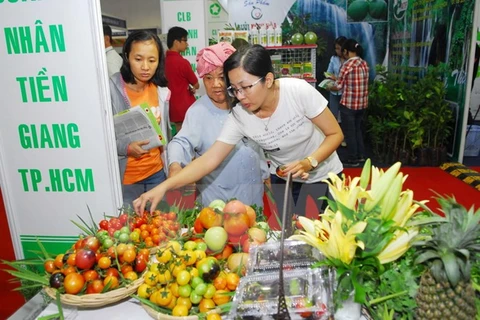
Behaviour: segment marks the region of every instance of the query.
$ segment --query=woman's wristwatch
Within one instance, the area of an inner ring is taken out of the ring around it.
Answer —
[[[306,157],[306,158],[309,162],[312,168],[315,169],[318,165],[318,161],[314,158],[310,156]]]

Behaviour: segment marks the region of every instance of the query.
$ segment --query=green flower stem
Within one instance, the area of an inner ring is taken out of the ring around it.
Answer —
[[[64,320],[64,317],[62,305],[60,297],[60,293],[57,289],[56,296],[56,303],[58,308],[59,314],[59,318],[60,320]]]
[[[55,313],[57,314],[53,314],[45,316],[40,317],[36,320],[44,320],[59,319],[60,315],[59,313]]]
[[[377,298],[367,302],[368,306],[370,306],[392,299],[397,297],[408,293],[408,291],[406,290],[400,292],[392,294],[382,297]]]

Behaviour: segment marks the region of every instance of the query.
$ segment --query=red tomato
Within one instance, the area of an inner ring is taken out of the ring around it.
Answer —
[[[103,282],[103,283],[105,286],[109,285],[109,290],[112,290],[118,287],[119,286],[119,282],[118,277],[113,276],[109,275],[110,276],[106,276],[106,277]]]
[[[118,230],[123,226],[119,218],[111,218],[109,222],[111,228],[115,228],[113,229]]]
[[[64,254],[60,254],[58,255],[57,255],[54,261],[54,265],[58,268],[62,268],[64,264],[63,261]]]
[[[94,236],[89,236],[85,238],[82,243],[82,248],[87,248],[93,250],[94,252],[98,250],[100,246],[100,241]]]
[[[97,280],[94,280],[90,283],[87,286],[87,294],[100,293],[101,293],[104,287],[103,281],[99,279],[95,279]]]
[[[174,212],[170,212],[166,214],[166,217],[168,220],[175,221],[177,220],[177,214]]]
[[[69,294],[78,294],[82,289],[85,283],[85,279],[84,278],[81,274],[75,272],[69,274],[65,276],[64,282],[65,292]]]
[[[82,273],[82,274],[85,280],[85,281],[90,282],[94,280],[99,279],[99,275],[97,271],[93,270],[88,270]]]
[[[254,209],[250,206],[246,205],[246,212],[249,217],[249,227],[251,227],[255,225],[256,221],[256,213]]]
[[[75,266],[76,264],[76,255],[75,253],[71,253],[71,255],[70,253],[67,260],[67,264],[71,266]]]
[[[123,226],[126,225],[127,222],[129,217],[128,218],[128,214],[124,213],[120,215],[119,218],[120,221]]]
[[[118,277],[119,275],[119,273],[117,269],[115,268],[109,268],[106,272],[105,276],[111,276]]]
[[[239,236],[229,235],[228,236],[228,243],[234,246],[240,246],[244,241],[248,239],[248,233],[245,233]]]
[[[77,270],[74,266],[70,266],[70,265],[60,271],[65,275],[65,276],[71,273],[76,273],[77,271]]]
[[[104,230],[108,231],[109,225],[108,221],[104,219],[105,220],[101,220],[99,223],[99,227]]]
[[[208,229],[214,226],[221,226],[222,224],[222,216],[216,213],[212,208],[206,207],[201,210],[197,219],[199,220],[202,226],[206,229]]]
[[[144,224],[146,224],[146,220],[145,219],[140,217],[136,217],[134,223],[134,227],[137,228],[138,228]]]
[[[136,253],[134,249],[127,249],[122,256],[122,257],[126,263],[127,262],[130,263],[134,261],[136,257]]]
[[[46,260],[44,264],[45,271],[49,273],[52,273],[57,269],[54,263],[54,260]]]
[[[138,254],[135,260],[135,270],[137,273],[141,273],[142,272],[146,269],[148,261],[148,255],[146,256],[143,254]]]
[[[111,263],[111,259],[108,257],[103,257],[99,259],[98,263],[98,267],[102,269],[106,269],[110,267]]]
[[[244,213],[230,214],[225,214],[224,219],[224,228],[227,232],[229,235],[240,236],[246,232],[248,230],[250,221],[248,216],[246,212],[242,212]]]
[[[113,246],[109,248],[108,247],[106,254],[107,256],[111,258],[115,258],[116,256],[115,251],[115,247]]]
[[[112,227],[109,227],[108,230],[108,234],[111,236],[109,237],[113,237],[114,233],[118,230]]]
[[[93,267],[96,261],[96,256],[94,251],[90,249],[81,249],[77,251],[75,259],[75,263],[78,268],[83,269],[89,269]]]
[[[193,226],[195,234],[196,233],[202,233],[204,232],[204,228],[200,220],[198,219],[196,219]]]
[[[122,266],[121,268],[121,272],[124,276],[127,272],[133,271],[133,269],[132,265],[128,264],[126,264]]]
[[[246,209],[245,204],[238,200],[232,200],[228,202],[223,209],[224,214],[225,213],[234,214],[242,213],[246,213]]]
[[[176,231],[175,232],[179,230],[180,228],[180,223],[176,221],[172,223],[170,227],[172,231]]]
[[[75,244],[74,247],[75,250],[78,250],[82,248],[83,240],[84,240],[83,237],[79,239],[78,239]]]
[[[222,259],[227,259],[233,252],[233,246],[229,244],[227,244],[221,252],[214,256],[219,260]]]

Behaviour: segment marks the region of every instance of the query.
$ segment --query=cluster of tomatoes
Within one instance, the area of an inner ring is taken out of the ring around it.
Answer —
[[[177,235],[180,228],[174,212],[166,213],[157,212],[153,215],[146,214],[142,217],[125,214],[100,221],[98,230],[95,235],[91,235],[78,239],[71,249],[65,253],[59,254],[53,259],[47,259],[44,263],[44,270],[50,274],[50,286],[69,294],[90,293],[102,293],[115,289],[138,279],[145,270],[149,261],[151,248]]]
[[[177,215],[175,212],[163,213],[157,210],[151,215],[146,211],[143,216],[131,216],[125,212],[118,217],[113,217],[108,220],[105,219],[99,222],[100,231],[96,234],[101,239],[103,247],[109,248],[113,244],[115,239],[123,243],[133,242],[134,243],[142,243],[143,247],[151,248],[157,246],[161,243],[176,236],[180,229],[180,225],[177,220]]]
[[[230,291],[236,290],[240,279],[238,274],[221,270],[221,265],[215,257],[207,256],[207,246],[202,240],[185,242],[183,246],[178,241],[169,241],[166,246],[157,252],[156,261],[149,266],[144,278],[145,282],[137,289],[137,295],[142,298],[148,299],[157,306],[171,310],[172,316],[186,316],[190,314],[206,313],[230,301],[231,297]],[[219,314],[209,314],[206,319],[220,319]]]

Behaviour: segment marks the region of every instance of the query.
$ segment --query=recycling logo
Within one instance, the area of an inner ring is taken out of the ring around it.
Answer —
[[[219,4],[217,3],[212,3],[214,4],[210,5],[209,10],[210,14],[214,16],[218,16],[220,14],[221,10],[221,8]]]

